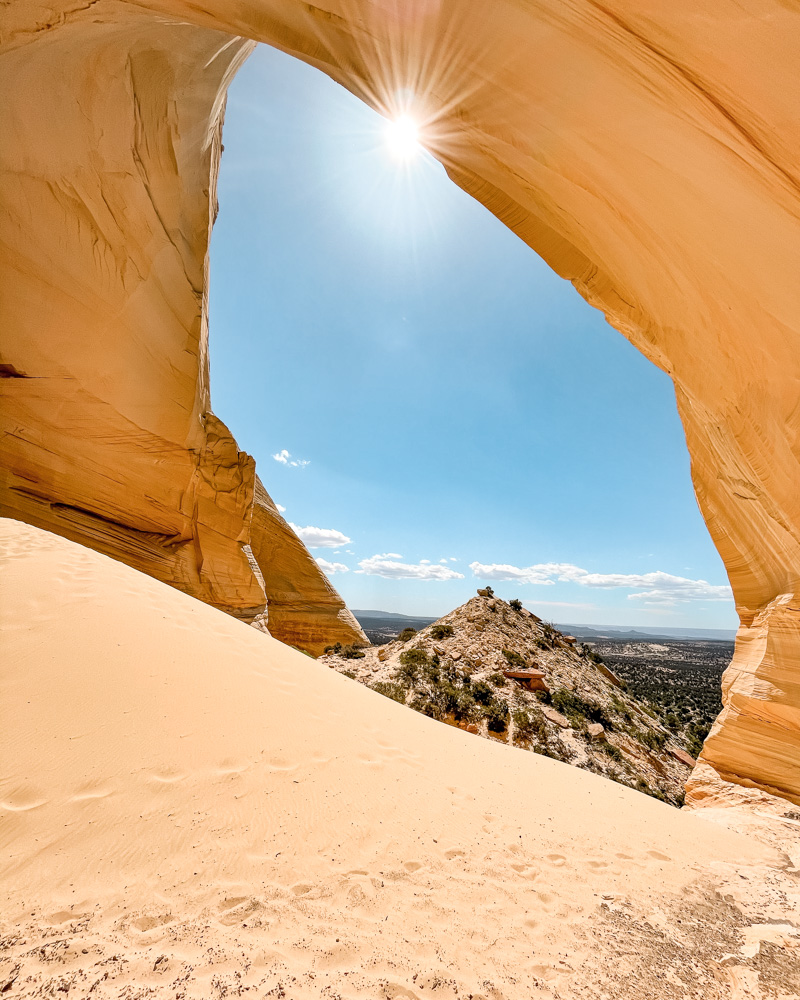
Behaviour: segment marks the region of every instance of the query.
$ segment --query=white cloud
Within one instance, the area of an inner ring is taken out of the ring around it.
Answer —
[[[658,571],[644,574],[609,574],[593,573],[571,564],[555,563],[538,564],[527,567],[517,567],[506,564],[483,564],[474,562],[469,566],[475,576],[482,579],[551,586],[558,582],[570,582],[586,587],[602,589],[626,589],[638,592],[627,595],[629,600],[640,600],[647,604],[669,605],[692,600],[725,601],[733,599],[729,585],[712,585],[704,580],[694,580]]]
[[[283,449],[271,457],[276,461],[286,466],[297,467],[303,468],[310,464],[310,460],[298,459],[292,458],[291,454],[287,449]]]
[[[305,544],[310,548],[330,548],[335,549],[349,544],[352,540],[341,532],[334,529],[326,529],[313,526],[302,527],[289,522],[290,526]]]
[[[318,556],[315,560],[322,570],[328,575],[332,575],[338,573],[344,573],[349,571],[349,568],[344,564],[337,562],[330,562]]]
[[[360,561],[358,573],[382,577],[388,579],[447,580],[465,578],[462,574],[440,564],[432,564],[427,561],[421,561],[416,564],[398,562],[403,557],[396,553],[385,553],[376,555]]]
[[[279,512],[283,513],[286,511],[286,507],[280,504],[276,504],[276,506]]]

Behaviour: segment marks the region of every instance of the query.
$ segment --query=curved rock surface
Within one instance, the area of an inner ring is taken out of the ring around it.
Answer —
[[[0,66],[3,190],[0,217],[3,353],[4,379],[5,512],[93,545],[244,617],[259,604],[259,586],[246,555],[254,485],[252,464],[210,412],[206,355],[206,265],[225,87],[253,39],[269,42],[319,67],[373,106],[390,113],[399,87],[415,93],[428,144],[455,181],[494,212],[675,382],[698,501],[729,573],[742,625],[734,661],[725,678],[724,710],[704,749],[705,772],[800,801],[800,342],[800,197],[797,77],[800,19],[796,5],[780,0],[677,0],[673,4],[626,0],[471,0],[330,0],[313,5],[286,0],[161,0],[21,3],[5,8]],[[698,774],[691,795],[701,802],[709,783]]]

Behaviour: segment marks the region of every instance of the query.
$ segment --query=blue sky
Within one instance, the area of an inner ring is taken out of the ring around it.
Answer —
[[[544,617],[561,622],[728,628],[737,625],[724,568],[704,526],[692,491],[688,455],[670,380],[640,355],[517,237],[455,185],[427,153],[400,161],[387,145],[385,121],[318,71],[262,45],[244,66],[229,91],[219,192],[220,213],[212,238],[210,314],[212,408],[227,422],[242,448],[253,454],[266,487],[304,538],[350,606],[439,616],[464,601],[488,580],[503,597],[518,596]]]

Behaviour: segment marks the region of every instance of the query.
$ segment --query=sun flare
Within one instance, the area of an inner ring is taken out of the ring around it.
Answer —
[[[413,118],[406,114],[402,114],[393,120],[387,123],[385,135],[387,145],[394,158],[405,160],[412,158],[420,152],[421,148],[419,140],[419,126]]]

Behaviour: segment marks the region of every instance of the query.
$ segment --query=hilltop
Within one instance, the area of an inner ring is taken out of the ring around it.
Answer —
[[[377,648],[331,647],[320,660],[376,691],[431,717],[484,737],[518,746],[602,775],[676,805],[682,804],[685,782],[695,762],[677,736],[665,727],[649,705],[626,691],[626,685],[593,650],[545,622],[517,602],[507,603],[488,590],[418,631],[408,628],[392,641]]]

